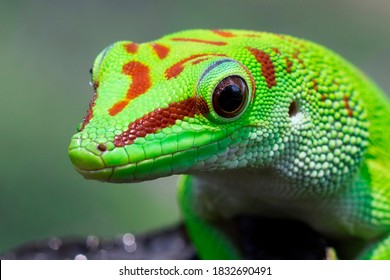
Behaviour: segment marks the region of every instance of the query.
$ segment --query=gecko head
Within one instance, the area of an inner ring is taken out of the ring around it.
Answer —
[[[95,61],[92,73],[92,81],[95,92],[86,116],[77,134],[73,135],[69,148],[69,156],[77,171],[87,178],[105,181],[120,182],[140,181],[199,170],[205,167],[209,169],[227,168],[227,163],[232,166],[237,163],[235,153],[240,153],[239,149],[232,150],[228,148],[238,144],[249,131],[244,132],[237,128],[248,125],[248,111],[254,99],[255,83],[252,74],[242,63],[225,55],[210,51],[205,54],[196,53],[177,59],[167,57],[152,63],[140,57],[141,53],[149,51],[149,56],[158,50],[161,54],[163,49],[168,52],[173,47],[153,44],[137,45],[131,42],[119,42],[104,50]],[[137,54],[131,54],[132,50],[137,50]]]
[[[115,182],[130,182],[147,180],[174,174],[193,173],[246,168],[271,167],[283,176],[311,185],[327,185],[333,177],[338,185],[343,176],[350,174],[349,170],[358,166],[364,150],[367,126],[361,108],[357,105],[353,115],[342,107],[346,97],[337,93],[342,86],[335,87],[335,94],[329,94],[329,99],[324,101],[312,81],[306,77],[313,74],[303,67],[298,53],[270,47],[269,42],[256,41],[244,31],[214,33],[208,30],[193,30],[164,37],[158,41],[141,44],[130,42],[118,42],[105,49],[95,60],[92,73],[94,96],[80,129],[72,138],[69,148],[69,156],[77,171],[87,178]],[[341,130],[353,130],[356,125],[360,128],[353,141],[357,143],[348,148],[340,147],[347,139],[340,139]],[[329,112],[346,120],[342,128]],[[345,162],[342,170],[332,161],[334,157]],[[348,93],[351,103],[358,104],[353,95],[354,88],[350,88]],[[340,81],[344,77],[340,71]],[[282,39],[274,37],[275,42]]]

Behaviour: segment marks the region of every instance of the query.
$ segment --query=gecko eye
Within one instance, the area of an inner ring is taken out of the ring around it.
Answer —
[[[254,80],[249,70],[241,63],[229,58],[218,58],[209,61],[199,79],[196,90],[197,97],[204,101],[199,109],[203,115],[205,117],[212,122],[218,124],[231,123],[241,118],[253,100],[255,89]]]
[[[91,78],[91,82],[93,86],[98,79],[99,73],[104,59],[109,52],[115,45],[115,43],[114,43],[105,48],[96,58],[93,64],[93,66],[90,70]],[[116,43],[119,44],[121,44],[121,42]]]
[[[90,75],[90,79],[89,84],[91,86],[93,86],[93,70],[91,67],[89,71]]]
[[[246,82],[241,77],[237,76],[228,76],[219,83],[214,90],[212,97],[212,105],[215,112],[220,116],[224,118],[233,118],[237,116],[242,112],[245,107],[247,103],[248,93],[248,88]]]

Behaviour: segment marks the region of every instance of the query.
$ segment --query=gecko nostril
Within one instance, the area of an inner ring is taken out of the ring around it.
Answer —
[[[98,150],[100,150],[101,152],[105,152],[107,150],[107,146],[104,144],[100,144],[97,146]]]

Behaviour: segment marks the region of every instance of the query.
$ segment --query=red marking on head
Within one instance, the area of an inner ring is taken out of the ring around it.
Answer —
[[[196,97],[195,99],[196,109],[195,108],[196,114],[203,114],[201,115],[206,116],[210,113],[209,108],[207,103],[204,99],[200,97]]]
[[[195,54],[181,60],[165,70],[165,75],[167,79],[176,78],[184,69],[184,65],[188,62],[192,60],[194,60],[193,65],[201,62],[207,59],[206,57],[222,56],[226,56],[227,55],[219,54]]]
[[[300,58],[299,57],[299,51],[297,50],[296,49],[293,55],[293,58],[298,60],[299,63],[304,67],[305,67],[303,60]]]
[[[123,110],[128,104],[132,100],[140,95],[144,93],[151,87],[151,83],[149,73],[149,67],[139,62],[135,61],[131,61],[124,65],[122,71],[125,74],[131,76],[132,80],[126,96],[124,99],[119,101],[112,106],[109,110],[109,115],[113,116],[117,114]]]
[[[292,63],[287,56],[286,58],[285,56],[286,68],[287,73],[291,73],[292,69]]]
[[[93,116],[93,107],[95,106],[95,102],[97,97],[97,93],[96,91],[97,87],[97,83],[96,83],[94,84],[95,90],[93,97],[94,98],[90,101],[88,111],[87,109],[87,114],[84,118],[82,125],[81,124],[80,132],[82,131],[92,118]],[[95,85],[96,84],[96,88]]]
[[[220,36],[225,37],[235,37],[236,35],[231,32],[220,30],[212,30],[212,32]]]
[[[280,38],[282,40],[286,40],[286,37],[284,35],[280,34],[275,34],[275,36]]]
[[[276,53],[280,55],[281,53],[279,49],[277,48],[272,48],[272,52],[273,51]]]
[[[128,129],[120,135],[115,136],[114,141],[114,146],[120,147],[132,144],[136,138],[144,137],[148,134],[155,133],[164,128],[174,125],[177,120],[182,120],[186,117],[192,117],[196,114],[201,113],[209,113],[203,111],[205,105],[208,109],[206,102],[202,99],[198,97],[193,97],[182,101],[170,103],[167,108],[159,108],[151,112],[129,124]]]
[[[165,71],[165,75],[167,79],[176,78],[184,69],[184,64],[191,60],[206,56],[208,55],[206,54],[195,54],[181,60],[170,67]]]
[[[173,41],[190,42],[202,43],[207,44],[215,45],[220,46],[227,45],[227,43],[226,42],[218,41],[212,41],[199,39],[191,38],[172,38]]]
[[[124,45],[125,49],[128,53],[135,54],[137,52],[138,48],[138,44],[136,43],[130,42],[132,43],[128,43]]]
[[[95,81],[94,83],[93,81],[93,88],[96,93],[99,83]]]
[[[207,57],[202,57],[204,58],[200,58],[193,61],[192,62],[191,64],[194,65],[198,64],[204,61],[210,59]]]
[[[120,112],[128,105],[129,101],[129,100],[125,99],[127,100],[122,100],[114,104],[109,110],[109,114],[112,116],[114,116]]]
[[[292,38],[287,36],[285,36],[281,34],[275,34],[275,36],[279,37],[281,40],[286,41],[290,43],[300,47],[301,49],[306,50],[307,48],[303,42],[296,38]]]
[[[316,80],[314,79],[312,79],[313,85],[314,90],[317,91],[318,91],[318,84]]]
[[[169,52],[169,48],[163,45],[156,43],[152,43],[151,45],[153,48],[155,52],[160,59],[164,59],[168,54]]]
[[[261,37],[263,36],[260,34],[243,34],[245,35],[241,35],[245,37],[250,37],[254,38],[258,37],[256,38]]]
[[[344,98],[345,108],[347,109],[347,113],[349,117],[352,117],[353,116],[353,112],[349,105],[349,100],[347,96],[345,94]]]
[[[266,81],[268,88],[271,88],[276,85],[275,73],[275,69],[272,61],[270,58],[269,54],[268,54],[261,50],[254,48],[249,47],[247,48],[251,53],[251,54],[255,56],[256,60],[261,64],[261,72]]]

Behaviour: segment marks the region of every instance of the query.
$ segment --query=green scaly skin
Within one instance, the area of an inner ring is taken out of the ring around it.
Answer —
[[[190,30],[168,35],[156,41],[141,44],[125,41],[112,44],[97,57],[93,66],[92,79],[95,90],[94,98],[78,133],[73,136],[69,148],[69,155],[75,167],[85,178],[111,182],[137,182],[177,174],[184,174],[179,187],[179,200],[189,233],[201,257],[205,259],[241,259],[240,249],[232,238],[219,226],[220,222],[241,215],[298,219],[333,241],[339,258],[390,259],[390,133],[386,127],[390,122],[390,105],[382,92],[357,69],[335,53],[314,43],[285,35],[239,30]]]

